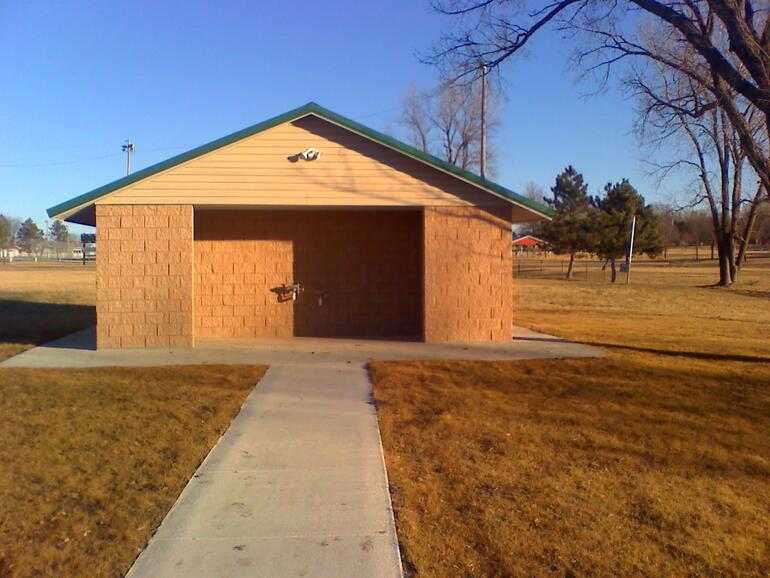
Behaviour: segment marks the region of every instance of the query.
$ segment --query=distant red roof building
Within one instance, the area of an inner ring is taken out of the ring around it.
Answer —
[[[514,247],[541,247],[544,245],[544,241],[538,238],[531,235],[525,235],[511,241]]]

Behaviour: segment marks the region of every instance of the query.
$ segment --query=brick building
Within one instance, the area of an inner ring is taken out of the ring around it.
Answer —
[[[548,219],[547,208],[312,103],[135,173],[47,210],[51,217],[97,227],[97,344],[98,348],[191,347],[199,337],[340,336],[422,339],[426,341],[489,341],[510,339],[512,326],[511,223]]]

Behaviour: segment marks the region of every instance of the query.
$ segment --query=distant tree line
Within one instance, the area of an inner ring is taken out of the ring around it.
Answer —
[[[568,166],[556,179],[555,185],[551,189],[552,197],[543,199],[556,211],[553,220],[540,226],[540,234],[552,252],[569,256],[569,263],[566,275],[567,279],[572,279],[576,254],[583,252],[592,253],[604,260],[611,270],[611,283],[617,280],[617,263],[625,257],[629,249],[631,228],[636,217],[633,253],[655,256],[662,252],[664,243],[660,233],[658,216],[627,179],[605,185],[603,196],[590,196],[582,175],[573,166]]]
[[[718,256],[720,287],[737,282],[750,240],[760,231],[770,197],[770,13],[767,2],[713,0],[691,1],[668,0],[640,1],[556,0],[546,3],[529,0],[436,0],[430,5],[450,20],[439,42],[423,57],[456,82],[472,80],[491,71],[499,71],[547,28],[554,29],[575,46],[574,63],[584,76],[594,78],[601,89],[614,77],[635,103],[635,130],[648,150],[647,160],[661,179],[676,174],[688,175],[695,184],[688,206],[701,209],[709,216],[712,241]],[[695,224],[701,212],[677,221],[682,225]]]
[[[680,209],[668,204],[657,204],[652,206],[659,218],[661,235],[667,248],[685,246],[707,246],[713,248],[717,248],[717,241],[715,235],[712,216],[708,210],[698,209]],[[765,245],[770,244],[770,203],[761,202],[751,211],[754,205],[747,211],[741,211],[737,219],[737,229],[742,232],[738,242],[738,249],[735,259],[738,267],[745,262],[748,247],[752,245]]]
[[[548,198],[540,187],[532,183],[525,185],[524,194],[529,198],[546,203],[555,210],[553,221],[532,225],[531,232],[546,242],[547,248],[557,254],[570,256],[566,277],[572,279],[575,256],[579,253],[592,253],[605,260],[612,270],[612,281],[616,280],[616,263],[625,256],[628,249],[632,217],[636,214],[636,233],[634,243],[634,253],[655,256],[677,246],[708,246],[718,257],[720,276],[719,285],[728,285],[736,281],[750,245],[770,243],[770,203],[760,197],[724,210],[729,217],[729,228],[733,240],[727,243],[724,236],[725,219],[715,219],[713,210],[692,207],[680,209],[668,204],[647,205],[644,199],[626,179],[605,185],[603,196],[590,196],[582,175],[571,165],[556,177],[555,185],[551,189],[552,196]]]
[[[11,249],[15,247],[28,255],[41,256],[46,249],[51,249],[58,255],[68,242],[75,244],[76,240],[70,234],[67,227],[62,221],[54,220],[47,231],[40,228],[32,218],[24,220],[0,214],[0,258],[7,258]]]
[[[529,182],[524,195],[541,202],[551,201],[558,217],[552,223],[534,225],[531,230],[534,235],[546,238],[552,251],[571,256],[567,276],[572,276],[575,253],[585,251],[604,256],[615,281],[617,261],[627,247],[627,233],[634,214],[640,227],[634,252],[655,254],[661,244],[662,250],[682,244],[709,245],[718,259],[720,287],[736,283],[750,244],[768,240],[770,163],[764,171],[757,155],[766,157],[769,146],[767,115],[745,102],[732,113],[720,105],[686,70],[671,66],[667,59],[651,58],[647,66],[630,69],[623,83],[637,104],[635,130],[648,151],[648,164],[661,180],[680,173],[691,177],[686,209],[663,205],[649,206],[627,180],[605,186],[603,196],[590,197],[578,172],[569,166],[558,178],[549,200],[541,188]],[[413,146],[466,170],[479,171],[481,156],[481,85],[474,72],[464,80],[442,76],[436,88],[422,93],[413,87],[404,95],[399,122]],[[499,83],[492,82],[487,95],[486,174],[495,175],[495,137],[501,125],[500,107],[503,97]],[[660,30],[649,30],[639,41],[651,55],[670,54],[691,65],[687,49],[660,36]],[[474,11],[481,7],[470,0],[459,0]],[[496,0],[488,4],[503,9],[503,0]],[[770,19],[767,30],[770,39]]]

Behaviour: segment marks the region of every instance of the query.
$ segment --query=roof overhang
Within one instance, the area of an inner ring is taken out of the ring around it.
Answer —
[[[311,102],[303,106],[170,158],[47,209],[49,217],[86,225],[95,225],[95,213],[94,204],[100,199],[135,183],[221,148],[285,123],[294,121],[312,115],[343,128],[465,182],[512,205],[516,210],[518,222],[550,220],[554,212],[546,206],[472,173],[419,150],[390,136],[381,133]]]

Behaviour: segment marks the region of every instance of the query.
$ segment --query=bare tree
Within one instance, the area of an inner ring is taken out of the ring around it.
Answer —
[[[430,103],[428,97],[424,94],[419,92],[415,86],[411,85],[402,98],[402,106],[401,117],[399,120],[400,124],[408,130],[408,139],[412,145],[427,153],[431,150],[431,142],[432,122],[430,119]]]
[[[679,231],[685,245],[689,245],[693,244],[697,246],[707,245],[714,247],[715,243],[713,222],[710,212],[698,209],[685,209],[677,211],[676,227]]]
[[[529,180],[523,187],[522,194],[529,199],[537,202],[543,204],[545,203],[545,190],[539,185]]]
[[[527,198],[542,204],[548,204],[545,190],[538,184],[532,181],[528,181],[520,192]],[[528,234],[536,237],[541,238],[543,234],[543,221],[532,221],[534,222],[522,223],[513,225],[513,232],[519,235],[523,235]]]
[[[10,219],[0,213],[0,259],[5,258],[10,247],[13,242],[15,235],[15,228]]]
[[[700,191],[688,206],[695,206],[702,202],[707,202],[719,256],[720,276],[719,285],[726,286],[737,281],[741,256],[736,261],[736,243],[745,251],[745,241],[749,232],[739,229],[742,206],[748,202],[753,208],[761,200],[763,189],[761,185],[747,198],[743,191],[744,181],[756,175],[746,167],[748,151],[742,144],[739,132],[729,118],[725,108],[709,106],[710,96],[701,85],[679,70],[655,60],[633,69],[625,82],[635,94],[639,103],[638,132],[654,152],[661,151],[661,144],[668,144],[665,162],[656,165],[658,172],[664,176],[677,169],[693,170],[700,182]],[[762,114],[738,94],[731,92],[729,97],[741,107],[741,123],[749,129],[753,140],[766,156],[767,141],[764,122],[758,122]],[[665,54],[682,61],[690,59],[684,52],[692,52],[692,48],[686,45],[669,45],[666,32],[658,26],[647,31],[642,45],[650,54]]]
[[[658,219],[659,227],[659,231],[664,244],[663,251],[664,258],[667,258],[667,252],[669,248],[678,245],[682,242],[681,234],[676,222],[676,211],[670,204],[660,203],[655,203],[651,206]]]
[[[751,230],[751,235],[748,241],[749,243],[758,244],[770,245],[770,202],[765,202],[757,208],[754,225]]]
[[[763,193],[763,188],[759,185],[754,196],[751,200],[748,213],[741,220],[741,229],[743,232],[742,236],[738,239],[739,243],[739,248],[738,253],[735,259],[736,267],[739,270],[746,260],[748,252],[749,245],[757,227],[759,218],[761,215],[761,207],[767,206],[768,200]]]
[[[21,223],[21,220],[15,217],[0,214],[0,258],[8,258],[10,248],[14,245],[17,232]]]
[[[696,109],[687,101],[679,103],[686,114],[698,117],[711,108],[719,107],[735,131],[746,158],[762,182],[764,190],[770,192],[770,159],[746,119],[741,102],[756,110],[765,126],[770,126],[770,20],[766,1],[760,2],[758,10],[752,0],[556,0],[544,4],[531,0],[434,0],[434,9],[452,18],[451,25],[427,60],[446,67],[458,78],[474,78],[480,59],[491,69],[498,67],[525,46],[542,29],[551,25],[569,36],[584,39],[578,45],[577,60],[586,70],[598,73],[604,81],[618,63],[639,60],[654,61],[685,76],[698,86],[705,98]],[[639,37],[651,23],[657,24],[664,33],[665,45],[675,49],[668,51],[651,51]],[[677,46],[686,46],[688,50],[678,50]]]
[[[438,157],[465,170],[478,171],[480,166],[481,150],[481,98],[480,87],[475,84],[444,84],[434,91],[424,93],[411,86],[404,96],[400,123],[407,131],[407,137],[411,144],[425,152]],[[496,130],[499,126],[499,91],[494,90],[488,95],[487,110],[487,125],[486,174],[494,174],[494,147],[490,145]]]

